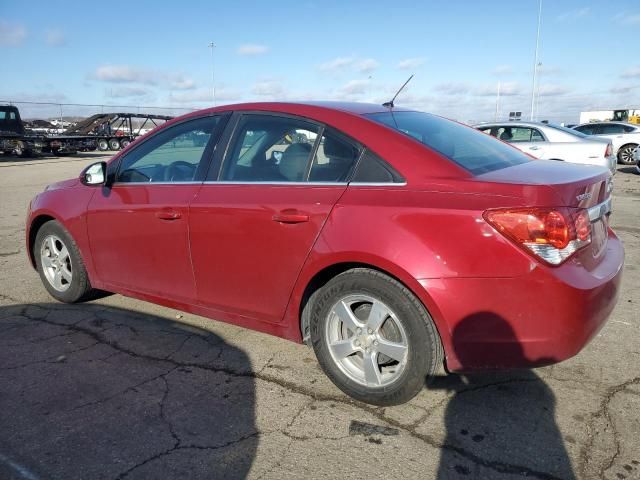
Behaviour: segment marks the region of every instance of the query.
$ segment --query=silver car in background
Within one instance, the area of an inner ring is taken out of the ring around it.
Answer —
[[[476,125],[475,128],[511,144],[526,153],[538,159],[565,161],[572,163],[596,165],[608,168],[612,174],[616,173],[617,160],[610,140],[598,137],[588,136],[575,130],[551,124],[535,122],[498,122]]]

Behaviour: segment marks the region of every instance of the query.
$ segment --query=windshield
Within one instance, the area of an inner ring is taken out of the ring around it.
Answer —
[[[415,139],[453,161],[475,175],[479,175],[485,173],[530,161],[529,157],[512,147],[490,136],[470,127],[430,114],[419,112],[390,112],[368,114],[364,116],[385,125]]]

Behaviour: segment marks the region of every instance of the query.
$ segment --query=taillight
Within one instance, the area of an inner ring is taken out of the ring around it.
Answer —
[[[559,265],[577,251],[590,243],[591,239],[591,225],[587,211],[583,209],[555,208],[526,208],[524,209],[499,209],[486,211],[483,216],[487,222],[503,235],[521,247],[548,263],[554,265]]]
[[[613,155],[613,153],[612,144],[608,143],[605,152],[605,157],[609,157],[609,156]]]

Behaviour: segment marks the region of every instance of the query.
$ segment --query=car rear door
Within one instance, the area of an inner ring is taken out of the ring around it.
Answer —
[[[187,303],[196,301],[196,292],[189,251],[189,205],[204,180],[220,125],[221,116],[206,116],[178,123],[161,130],[124,154],[116,168],[112,185],[96,193],[89,204],[87,217],[92,259],[99,278],[107,288],[154,295]]]
[[[217,154],[209,177],[192,202],[190,209],[191,247],[198,299],[202,305],[245,317],[277,323],[282,319],[293,287],[302,266],[332,209],[347,187],[347,181],[360,153],[360,146],[316,123],[295,117],[261,113],[242,113],[233,118],[226,134],[226,155]]]

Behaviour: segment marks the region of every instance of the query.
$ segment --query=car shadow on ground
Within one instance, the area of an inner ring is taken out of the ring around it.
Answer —
[[[637,174],[638,172],[637,168],[634,164],[629,166],[618,166],[617,171],[621,173],[626,173]]]
[[[247,477],[257,450],[258,432],[255,423],[255,385],[248,355],[210,332],[147,314],[94,304],[73,305],[39,304],[0,306],[0,478],[62,478],[66,479],[139,478],[239,479]]]
[[[437,378],[426,387],[431,390],[446,390],[452,395],[446,406],[445,415],[446,438],[441,453],[437,480],[470,478],[484,479],[503,478],[508,475],[548,479],[576,479],[561,433],[555,421],[555,397],[549,386],[532,370],[511,370],[462,375],[453,374]],[[506,359],[517,364],[527,360],[511,326],[499,316],[488,312],[480,312],[463,320],[454,330],[452,339],[456,354],[463,365],[477,365],[479,357],[489,365],[501,365]],[[474,346],[474,337],[482,331],[491,331],[496,341],[491,345]],[[536,364],[551,364],[551,359],[536,359]]]

